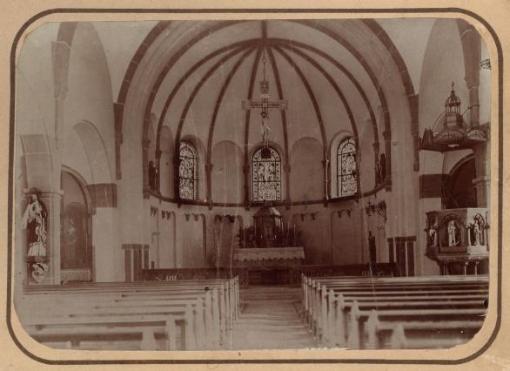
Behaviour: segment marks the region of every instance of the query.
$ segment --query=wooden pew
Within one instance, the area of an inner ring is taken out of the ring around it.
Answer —
[[[378,308],[376,313],[381,321],[403,323],[411,322],[448,321],[466,321],[483,322],[486,312],[485,308],[481,308],[465,307],[461,306],[453,308],[442,308],[439,306],[432,305],[419,309],[411,309],[403,307],[385,308]],[[364,348],[366,342],[373,343],[373,337],[367,339],[361,334],[369,334],[371,332],[364,330],[372,312],[376,308],[370,307],[360,310],[358,305],[355,301],[351,308],[350,313],[347,331],[347,347],[357,349]]]
[[[239,280],[237,276],[231,279],[189,280],[165,282],[127,283],[109,283],[87,284],[72,285],[60,287],[50,286],[43,286],[29,289],[30,295],[47,295],[53,292],[75,294],[82,294],[85,292],[100,292],[105,294],[112,293],[133,293],[153,295],[155,291],[181,291],[188,288],[196,288],[198,284],[204,289],[220,288],[220,299],[225,306],[221,313],[228,313],[232,318],[227,318],[226,322],[230,328],[233,320],[239,316]]]
[[[135,342],[135,349],[146,350],[169,350],[186,349],[186,344],[182,340],[183,334],[179,336],[177,326],[184,330],[184,325],[178,320],[166,315],[159,316],[133,315],[120,317],[116,315],[93,317],[78,317],[54,316],[50,318],[38,318],[24,324],[25,330],[36,340],[45,344],[51,343],[55,346],[62,348],[85,349],[126,349],[126,342]],[[84,343],[93,341],[100,346],[92,347]]]
[[[226,319],[232,320],[237,313],[236,304],[238,297],[236,290],[236,279],[225,282],[207,282],[207,286],[218,287],[212,289],[204,290],[203,282],[194,282],[172,283],[171,288],[166,285],[162,286],[123,284],[103,285],[99,288],[90,286],[77,290],[39,290],[34,296],[51,300],[54,294],[62,301],[63,297],[70,300],[75,305],[68,305],[69,300],[64,300],[67,304],[62,306],[63,310],[71,313],[52,313],[53,319],[40,316],[25,323],[29,330],[36,338],[47,341],[69,337],[71,344],[79,344],[81,340],[94,338],[94,333],[104,333],[104,340],[121,338],[125,334],[127,339],[132,338],[140,339],[141,348],[148,349],[155,336],[167,338],[164,349],[173,348],[178,341],[175,336],[177,325],[181,324],[185,339],[184,345],[185,349],[204,348],[217,348],[220,342],[220,314],[226,331],[228,323]],[[148,330],[140,318],[149,321],[154,318],[158,318],[159,326]],[[73,326],[78,326],[79,331],[73,331]],[[88,302],[94,304],[86,306],[82,305]],[[222,293],[220,301],[218,292]]]
[[[74,325],[92,325],[96,326],[106,321],[106,325],[120,327],[141,327],[138,322],[140,318],[150,320],[158,318],[160,333],[173,327],[174,332],[167,332],[168,341],[183,344],[183,349],[195,349],[206,339],[213,341],[216,346],[220,338],[217,333],[205,332],[203,310],[200,306],[201,298],[194,298],[195,306],[189,299],[185,300],[176,299],[172,302],[168,302],[163,306],[156,306],[149,304],[136,306],[108,301],[101,297],[101,300],[93,301],[88,305],[78,303],[71,307],[66,306],[63,310],[54,309],[51,313],[47,311],[37,315],[31,316],[23,320],[23,324],[30,329],[36,328],[52,328],[56,331],[61,331],[64,327],[68,329],[63,332],[72,333]],[[176,328],[183,337],[180,341],[175,340],[177,335]],[[162,324],[162,318],[166,320]],[[173,323],[168,323],[171,319]]]
[[[380,320],[377,310],[372,310],[367,320],[365,328],[365,333],[366,339],[364,348],[373,349],[389,348],[394,349],[417,348],[446,348],[467,342],[470,339],[479,331],[484,321],[475,319],[466,321],[453,320],[447,321],[431,321],[429,320],[400,322],[402,321]]]
[[[417,315],[418,311],[424,313],[436,310],[451,311],[452,318],[461,311],[473,309],[478,311],[476,315],[484,315],[487,302],[488,287],[486,278],[471,280],[464,277],[455,279],[451,282],[443,277],[433,277],[429,281],[422,277],[417,279],[387,278],[382,279],[343,277],[328,277],[315,280],[303,276],[303,303],[305,315],[315,333],[326,344],[332,346],[343,346],[347,344],[357,348],[363,345],[359,335],[362,330],[363,323],[367,320],[366,312],[377,308],[381,313],[405,316],[409,318]],[[442,315],[449,315],[445,311]]]
[[[478,293],[483,294],[487,292],[488,279],[480,276],[473,281],[467,282],[465,276],[460,279],[454,277],[452,281],[444,279],[444,276],[432,276],[428,282],[422,277],[411,279],[409,277],[389,278],[332,277],[322,277],[318,280],[303,276],[302,283],[304,302],[304,310],[307,315],[311,315],[314,310],[320,306],[320,302],[325,294],[325,291],[321,292],[322,286],[342,292],[349,291],[358,291],[372,289],[377,286],[379,291],[385,291],[385,294],[391,295],[396,291],[400,291],[404,288],[411,288],[416,291],[417,288],[421,288],[420,292],[415,293],[414,295],[432,295],[437,293],[437,285],[442,286],[443,290],[447,290],[450,295],[463,295],[466,289],[473,290],[472,293],[478,290]],[[368,296],[371,290],[368,290]]]
[[[321,295],[321,301],[318,301],[317,308],[311,312],[311,324],[317,334],[328,339],[328,331],[334,329],[333,331],[342,331],[342,324],[347,325],[347,314],[354,300],[358,301],[366,308],[372,306],[381,308],[384,307],[406,307],[410,308],[443,307],[447,308],[466,307],[484,308],[486,304],[487,293],[471,295],[468,291],[462,295],[451,296],[446,292],[435,292],[437,295],[415,295],[416,293],[411,291],[403,292],[392,292],[391,295],[382,295],[378,292],[371,292],[367,296],[367,292],[348,292],[337,294],[331,289],[327,295]]]

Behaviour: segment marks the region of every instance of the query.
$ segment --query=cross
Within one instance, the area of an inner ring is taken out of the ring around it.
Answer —
[[[243,109],[248,110],[257,108],[262,110],[260,114],[262,119],[261,129],[262,139],[265,146],[268,146],[269,140],[269,132],[270,130],[267,124],[267,121],[269,117],[269,108],[276,108],[284,111],[287,107],[287,100],[282,100],[270,101],[269,90],[269,82],[264,79],[263,81],[260,81],[260,87],[261,93],[260,100],[246,100],[242,102]]]
[[[263,78],[260,82],[260,100],[245,100],[241,103],[244,110],[248,110],[257,108],[261,110],[260,114],[262,119],[261,126],[262,141],[267,148],[269,144],[269,133],[270,129],[267,123],[269,116],[269,109],[274,108],[285,110],[287,106],[287,100],[281,100],[271,101],[269,94],[269,83],[266,78],[266,63],[265,48],[262,55],[263,74]]]
[[[287,107],[287,100],[279,100],[271,101],[269,94],[269,82],[265,80],[262,81],[260,81],[260,87],[261,93],[260,100],[243,100],[242,105],[243,109],[247,110],[254,109],[261,109],[261,116],[264,121],[268,118],[269,114],[268,110],[272,108],[276,108],[284,111]]]

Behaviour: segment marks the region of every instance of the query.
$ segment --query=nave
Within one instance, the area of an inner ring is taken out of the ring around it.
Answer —
[[[448,348],[469,341],[482,327],[487,309],[489,266],[496,267],[498,246],[489,246],[499,228],[491,214],[491,172],[497,158],[490,133],[495,127],[490,94],[494,91],[489,49],[477,26],[462,18],[364,18],[355,19],[164,20],[121,22],[79,20],[43,25],[21,39],[16,65],[16,103],[12,166],[16,181],[12,190],[12,297],[19,320],[34,340],[55,348],[106,350],[158,350],[163,351],[226,350],[315,348],[319,349]]]
[[[301,287],[284,285],[240,287],[237,277],[229,279],[211,279],[121,284],[98,284],[67,288],[38,288],[27,294],[17,309],[25,328],[34,339],[51,347],[96,350],[227,350],[334,348],[361,349],[448,348],[468,342],[483,326],[488,304],[488,280],[485,276],[429,277],[365,277],[343,276],[309,277],[303,275]]]

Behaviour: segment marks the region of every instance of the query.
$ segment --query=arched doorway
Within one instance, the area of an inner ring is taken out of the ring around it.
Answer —
[[[445,209],[477,207],[477,200],[475,187],[472,183],[476,176],[475,159],[471,156],[460,162],[453,168],[448,177],[446,190],[448,190],[444,196]]]
[[[63,169],[61,177],[61,187],[63,194],[61,208],[61,282],[82,281],[92,281],[93,277],[93,254],[91,234],[91,220],[90,199],[83,182],[79,180],[79,175],[69,170]]]

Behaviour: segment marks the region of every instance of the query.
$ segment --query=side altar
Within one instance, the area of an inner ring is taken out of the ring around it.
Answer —
[[[239,231],[239,247],[233,250],[233,267],[241,272],[241,284],[259,284],[294,283],[294,277],[290,272],[294,271],[304,263],[305,257],[304,248],[301,243],[301,235],[296,226],[284,221],[280,213],[276,208],[264,206],[254,215],[254,225]]]

